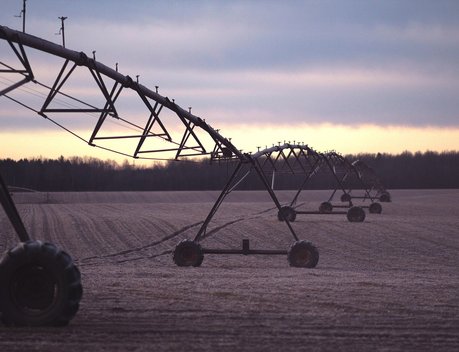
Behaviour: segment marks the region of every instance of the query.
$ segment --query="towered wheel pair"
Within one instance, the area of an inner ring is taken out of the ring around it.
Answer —
[[[319,253],[316,247],[312,243],[305,240],[301,240],[293,243],[287,252],[287,259],[290,266],[294,267],[313,268],[317,265],[319,258]],[[173,259],[177,266],[185,267],[189,266],[198,267],[202,264],[204,257],[205,250],[201,246],[199,242],[187,239],[184,239],[178,243],[173,253]]]

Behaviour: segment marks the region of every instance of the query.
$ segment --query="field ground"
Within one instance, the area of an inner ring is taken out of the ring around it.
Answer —
[[[0,351],[242,351],[459,351],[459,190],[392,190],[393,203],[383,203],[382,215],[368,214],[364,223],[348,223],[344,215],[299,215],[293,225],[300,238],[310,240],[319,247],[320,259],[316,269],[290,268],[285,256],[227,256],[207,255],[200,268],[178,268],[172,262],[171,251],[181,238],[193,238],[217,195],[213,192],[83,193],[28,193],[14,195],[25,223],[34,238],[53,242],[70,253],[82,272],[84,294],[79,313],[67,328],[8,328],[0,326]],[[252,248],[287,249],[293,240],[285,224],[278,222],[273,205],[264,192],[235,192],[224,202],[201,245],[211,248],[240,248],[242,239],[248,238]],[[4,214],[0,211],[0,251],[16,245],[16,237]],[[303,208],[315,210],[330,192],[312,191],[302,194]],[[287,202],[294,192],[281,192],[281,199]]]

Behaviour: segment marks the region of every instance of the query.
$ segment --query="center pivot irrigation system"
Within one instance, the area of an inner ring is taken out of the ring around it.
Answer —
[[[336,215],[345,214],[349,222],[363,222],[365,218],[365,213],[362,208],[368,208],[370,213],[382,213],[382,207],[371,193],[372,186],[367,184],[362,178],[362,174],[358,171],[356,167],[345,158],[335,152],[323,153],[318,153],[307,147],[297,154],[293,148],[287,156],[282,152],[274,158],[272,154],[273,148],[262,152],[265,158],[265,163],[277,170],[276,165],[281,154],[283,167],[279,169],[283,169],[292,174],[299,174],[303,175],[299,188],[289,205],[282,206],[278,213],[278,217],[279,221],[295,221],[298,214],[305,214],[309,215],[316,214],[332,214]],[[317,175],[330,178],[335,187],[330,197],[325,201],[321,203],[317,210],[313,211],[309,210],[302,210],[297,203],[299,197],[302,191],[307,188],[308,183]],[[355,184],[364,191],[364,196],[358,196],[351,194],[352,190],[350,186]],[[338,189],[342,191],[341,200],[342,204],[332,204],[332,201]],[[370,205],[362,205],[357,206],[353,204],[352,199],[370,200]],[[294,170],[289,159],[301,166],[301,170]],[[347,211],[334,211],[335,208],[348,209]]]
[[[7,53],[2,49],[0,61],[0,74],[11,78],[3,81],[7,88],[0,90],[0,96],[27,108],[93,146],[135,158],[162,160],[177,160],[193,157],[206,156],[213,160],[228,160],[235,163],[235,167],[225,186],[194,239],[187,239],[178,243],[173,252],[173,260],[179,266],[198,266],[202,263],[204,254],[245,254],[287,255],[290,266],[312,268],[317,265],[319,258],[318,250],[313,244],[298,237],[291,224],[294,219],[291,214],[293,210],[299,194],[310,178],[325,166],[333,173],[338,189],[342,190],[349,204],[348,217],[351,221],[362,221],[362,208],[353,206],[351,200],[350,189],[345,187],[345,181],[358,167],[347,163],[347,174],[340,177],[336,171],[338,156],[326,154],[319,154],[304,144],[286,143],[251,154],[242,152],[203,119],[182,108],[172,100],[159,94],[157,86],[151,90],[130,77],[118,73],[118,65],[113,69],[97,61],[94,52],[92,59],[82,52],[77,52],[37,37],[0,26],[0,43],[11,50],[9,54],[14,63],[2,59]],[[20,240],[19,244],[5,253],[0,262],[0,310],[3,322],[8,325],[66,325],[77,313],[82,295],[82,288],[79,271],[69,255],[52,244],[31,239],[21,219],[4,181],[0,176],[0,201]],[[250,248],[249,240],[245,239],[240,250],[202,248],[199,241],[204,238],[209,224],[227,195],[239,185],[250,173],[254,173],[262,183],[278,210],[278,219],[284,221],[294,241],[288,250],[259,250]],[[270,174],[297,174],[304,178],[297,194],[289,206],[281,205],[269,181]],[[66,91],[67,84],[82,70],[86,72],[98,94],[98,103],[90,103],[85,99]],[[35,77],[32,68],[30,51],[58,59],[61,66],[51,66],[56,72],[50,85]],[[71,127],[74,117],[92,115],[91,133],[85,137]],[[141,117],[122,113],[124,96],[133,97],[145,112]],[[24,101],[23,96],[26,91],[41,99],[37,106]],[[119,150],[109,142],[130,143],[129,153]],[[365,198],[374,199],[370,194],[375,185],[365,186]]]

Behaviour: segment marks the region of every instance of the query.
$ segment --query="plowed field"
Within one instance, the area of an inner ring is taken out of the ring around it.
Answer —
[[[181,268],[174,265],[170,252],[181,239],[194,237],[217,196],[217,192],[77,193],[17,193],[14,198],[32,237],[54,243],[71,254],[82,273],[84,294],[79,313],[67,328],[7,328],[0,325],[0,351],[249,351],[459,351],[459,190],[391,191],[393,203],[383,203],[383,214],[368,214],[364,223],[349,223],[343,215],[299,215],[293,225],[300,238],[311,240],[320,250],[320,261],[315,269],[290,268],[285,256],[206,255],[200,268]],[[277,211],[265,192],[233,192],[221,207],[202,242],[205,248],[240,248],[242,239],[250,239],[250,248],[269,249],[287,249],[293,241],[286,225],[277,220]],[[16,244],[17,239],[4,213],[0,212],[0,248],[2,252]],[[315,210],[330,192],[313,191],[302,194],[302,209]],[[294,192],[282,192],[281,201],[289,201]]]

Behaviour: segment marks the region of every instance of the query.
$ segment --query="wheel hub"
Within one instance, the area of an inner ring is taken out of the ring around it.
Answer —
[[[18,270],[12,280],[10,288],[10,292],[13,302],[15,302],[18,308],[29,311],[40,310],[44,310],[53,304],[56,296],[57,282],[53,277],[46,269],[41,266],[35,265],[28,265]]]
[[[293,258],[293,259],[296,265],[301,266],[308,262],[310,258],[310,256],[309,251],[305,248],[300,248],[294,253]]]
[[[185,262],[190,263],[194,263],[197,259],[197,254],[195,249],[190,246],[182,249],[181,254],[182,260]]]

